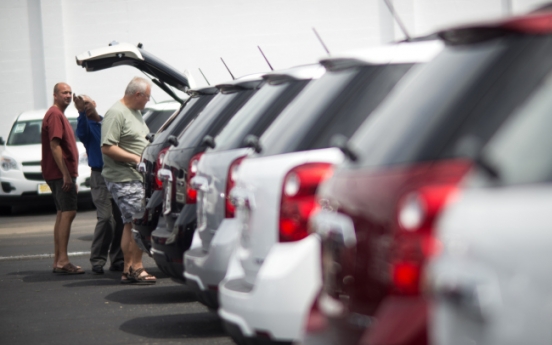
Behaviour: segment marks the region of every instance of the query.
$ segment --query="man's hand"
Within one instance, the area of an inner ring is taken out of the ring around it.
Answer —
[[[70,175],[64,175],[63,178],[63,183],[62,190],[65,192],[67,192],[71,190],[74,186],[74,184],[72,178],[71,179]]]
[[[77,94],[73,94],[73,100],[76,108],[79,113],[84,111],[85,110],[84,107],[85,103],[83,98],[80,96],[75,95]]]

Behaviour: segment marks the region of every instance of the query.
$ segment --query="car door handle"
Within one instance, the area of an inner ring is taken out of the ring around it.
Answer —
[[[140,162],[137,167],[137,170],[142,173],[145,173],[146,171],[146,164],[144,162]]]

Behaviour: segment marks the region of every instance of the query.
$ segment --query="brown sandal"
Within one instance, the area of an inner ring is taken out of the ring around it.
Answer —
[[[131,270],[130,276],[133,281],[134,284],[141,285],[151,285],[156,283],[156,277],[147,273],[144,268],[140,268],[135,270]],[[145,275],[141,275],[144,271]]]
[[[86,272],[80,267],[75,266],[71,263],[67,263],[67,264],[60,268],[56,266],[53,270],[53,273],[64,274],[68,275],[79,274],[83,274]]]
[[[130,272],[123,272],[122,275],[120,283],[123,284],[130,284],[135,282],[135,281]]]

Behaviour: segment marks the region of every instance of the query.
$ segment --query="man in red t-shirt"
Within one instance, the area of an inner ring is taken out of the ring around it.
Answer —
[[[53,273],[74,274],[80,274],[85,273],[83,269],[70,263],[67,253],[67,249],[72,223],[75,217],[77,208],[77,201],[76,178],[78,174],[78,151],[74,134],[71,126],[64,114],[65,109],[71,103],[72,91],[69,85],[65,83],[57,83],[54,87],[54,105],[50,107],[46,113],[42,123],[41,141],[42,145],[42,156],[41,165],[43,177],[52,191],[57,211],[54,232],[55,251],[53,269]]]

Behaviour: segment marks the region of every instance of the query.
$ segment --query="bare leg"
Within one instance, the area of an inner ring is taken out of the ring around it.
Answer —
[[[132,247],[131,242],[135,245],[134,241],[132,237],[132,222],[124,224],[123,232],[121,240],[121,248],[123,252],[124,260],[124,268],[123,272],[128,273],[133,263],[132,258],[133,258],[132,251]]]
[[[59,228],[61,220],[61,211],[57,211],[55,223],[54,228],[54,259],[53,268],[58,267],[59,255],[59,244],[58,246],[59,240]]]
[[[62,267],[70,262],[67,253],[68,244],[70,233],[72,223],[76,215],[76,211],[65,211],[63,212],[58,212],[58,216],[55,221],[59,218],[58,226],[55,230],[57,234],[56,246],[58,251],[57,267]],[[56,234],[55,237],[56,240]]]

